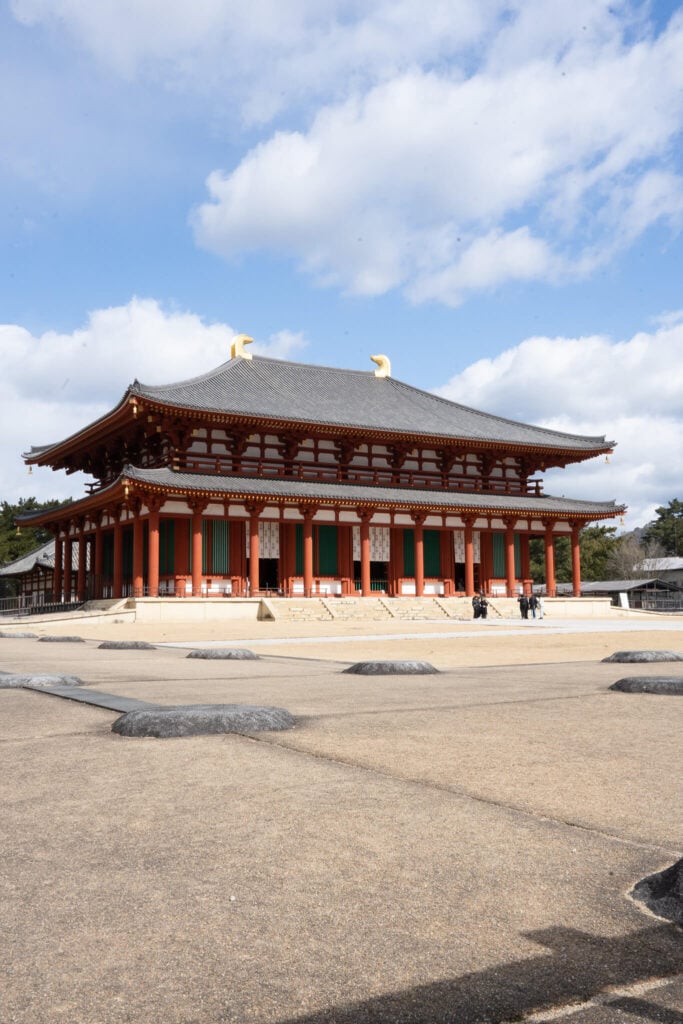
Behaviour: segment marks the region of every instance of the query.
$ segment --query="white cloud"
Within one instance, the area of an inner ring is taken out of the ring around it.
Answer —
[[[541,54],[541,39],[523,50],[524,61],[502,60],[496,43],[512,30],[502,27],[469,76],[456,63],[436,68],[414,67],[320,109],[307,131],[281,131],[252,149],[231,172],[214,171],[207,180],[209,199],[193,215],[198,243],[225,256],[260,248],[290,253],[323,283],[336,283],[355,293],[376,294],[401,286],[413,301],[433,300],[456,306],[472,290],[495,287],[511,280],[551,280],[590,273],[658,221],[677,227],[683,212],[683,177],[676,171],[673,145],[683,126],[683,14],[658,37],[625,42],[626,23],[602,11],[599,28],[583,33],[579,17],[570,36],[551,32],[552,19],[542,18],[541,38],[555,47]],[[593,24],[586,7],[586,29]]]
[[[605,437],[618,443],[607,464],[602,458],[545,474],[546,491],[593,500],[616,499],[629,505],[628,528],[644,524],[653,518],[655,508],[680,495],[683,474],[683,322],[673,322],[651,333],[639,333],[629,340],[617,342],[601,335],[582,338],[530,338],[494,358],[476,361],[436,391],[445,397],[496,414],[571,433]]]
[[[200,317],[187,312],[163,310],[154,299],[134,299],[126,305],[92,312],[85,326],[67,335],[49,331],[38,337],[17,325],[0,325],[0,349],[4,367],[0,382],[0,395],[4,427],[0,441],[0,464],[2,468],[2,500],[12,501],[30,494],[41,498],[79,496],[83,490],[83,478],[36,467],[29,479],[20,455],[31,446],[55,442],[69,436],[115,406],[135,377],[147,384],[160,384],[191,377],[221,364],[229,358],[230,343],[236,332],[230,326],[220,323],[206,324]],[[262,354],[284,359],[306,345],[302,334],[283,329],[252,347]]]
[[[357,87],[386,78],[416,63],[438,61],[476,43],[490,31],[490,23],[509,5],[503,0],[430,0],[427,13],[421,0],[257,0],[247,4],[240,0],[99,0],[10,0],[14,16],[25,25],[61,25],[104,66],[127,79],[144,78],[161,82],[171,90],[214,95],[230,93],[248,122],[266,122],[290,106],[345,92],[350,81]]]

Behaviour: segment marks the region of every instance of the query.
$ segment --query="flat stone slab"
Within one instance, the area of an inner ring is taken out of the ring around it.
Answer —
[[[38,638],[38,642],[85,643],[84,639],[78,636],[45,635]]]
[[[683,858],[670,867],[645,878],[636,885],[630,894],[634,899],[644,903],[650,911],[658,916],[679,924],[683,924]]]
[[[343,673],[365,675],[412,675],[437,674],[438,670],[428,662],[404,660],[405,661],[369,661],[356,663],[343,671]]]
[[[683,695],[683,677],[651,676],[653,677],[626,677],[612,684],[608,689],[628,693],[644,693],[664,695]]]
[[[640,651],[618,651],[608,657],[601,660],[606,663],[641,663],[672,662],[683,661],[683,655],[676,652],[659,650],[642,650]]]
[[[13,639],[17,638],[26,639],[38,639],[38,634],[27,632],[18,632],[0,631],[0,639]]]
[[[115,640],[113,641],[104,641],[98,645],[98,649],[115,650],[157,650],[156,645],[147,641],[137,640]]]
[[[237,648],[203,648],[190,651],[187,656],[189,658],[194,658],[212,660],[259,660],[259,656],[250,650]]]
[[[157,706],[148,702],[95,690],[84,688],[76,689],[63,686],[54,686],[42,690],[45,694],[82,703],[123,714],[135,710],[153,708]]]
[[[251,733],[261,731],[279,731],[292,728],[295,724],[294,719],[288,711],[283,708],[234,704],[213,705],[184,705],[168,708],[147,708],[125,714],[113,724],[112,731],[125,736],[167,738],[214,734],[237,733]]]
[[[83,686],[83,680],[73,675],[53,674],[9,674],[1,673],[0,678],[0,688],[20,688],[43,689],[57,687],[74,687]]]

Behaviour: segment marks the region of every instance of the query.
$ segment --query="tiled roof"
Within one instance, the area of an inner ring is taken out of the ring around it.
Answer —
[[[643,588],[654,585],[662,586],[666,589],[678,589],[675,585],[657,578],[650,578],[648,579],[624,580],[615,580],[591,582],[582,582],[581,586],[582,592],[588,593],[601,592],[624,592]]]
[[[21,557],[0,567],[0,576],[11,576],[22,575],[30,572],[37,566],[47,569],[54,569],[54,559],[55,543],[53,539],[38,548],[34,549]],[[72,556],[77,560],[77,553]]]
[[[375,373],[310,365],[254,356],[252,360],[237,357],[207,373],[185,381],[161,386],[150,386],[135,381],[127,393],[176,407],[366,430],[532,446],[563,450],[602,451],[613,446],[603,438],[568,434],[528,425],[475,410],[414,387],[390,377],[375,377]]]
[[[291,501],[354,504],[368,503],[390,507],[467,510],[482,510],[503,515],[514,512],[533,515],[556,514],[603,517],[621,514],[623,507],[612,502],[592,502],[549,496],[523,496],[385,487],[346,483],[326,483],[294,479],[233,477],[175,472],[168,468],[144,469],[128,466],[124,470],[120,478],[161,487],[169,493],[191,491],[199,491],[228,496],[232,494],[252,496],[256,498],[286,498]]]

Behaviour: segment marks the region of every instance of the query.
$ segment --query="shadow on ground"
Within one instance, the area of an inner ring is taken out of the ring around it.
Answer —
[[[549,949],[547,953],[463,976],[317,1012],[311,1015],[283,1020],[280,1024],[399,1024],[496,1024],[546,1009],[584,1002],[611,988],[618,989],[654,978],[668,978],[683,971],[683,932],[673,924],[643,929],[623,937],[597,937],[575,930],[559,927],[524,934]],[[640,1018],[680,1024],[681,1017],[647,999],[621,998],[616,994],[602,1006],[626,1007],[638,1019],[638,1007],[648,1009],[649,1016]],[[660,1016],[653,1016],[653,1005]]]

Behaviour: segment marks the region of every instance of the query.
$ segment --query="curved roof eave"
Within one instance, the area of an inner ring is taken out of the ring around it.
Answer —
[[[55,452],[68,446],[70,442],[116,418],[127,405],[132,394],[134,385],[130,385],[118,403],[107,412],[84,427],[59,441],[42,445],[32,445],[27,452],[22,452],[22,457],[27,464],[35,464],[44,456],[51,452]]]

